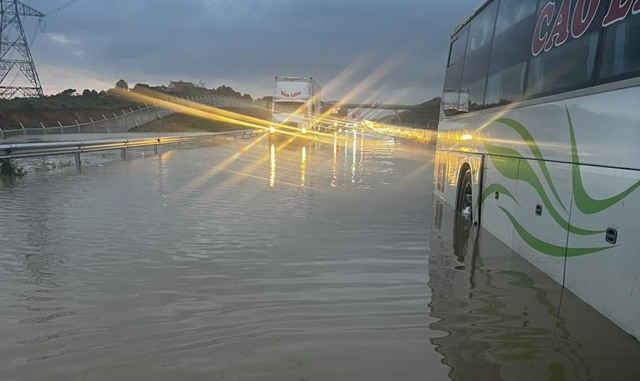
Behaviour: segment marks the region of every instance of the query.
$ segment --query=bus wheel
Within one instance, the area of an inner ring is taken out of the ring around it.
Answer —
[[[456,207],[456,212],[457,216],[466,222],[471,223],[472,219],[472,203],[473,199],[472,192],[472,188],[471,173],[470,169],[466,169],[466,170],[462,176],[459,184]]]
[[[456,259],[462,264],[456,269],[463,269],[466,256],[468,252],[473,252],[477,246],[476,243],[477,234],[475,229],[473,229],[472,208],[473,195],[472,194],[472,182],[471,171],[467,168],[462,174],[460,178],[456,202],[456,206],[453,224],[453,252]]]

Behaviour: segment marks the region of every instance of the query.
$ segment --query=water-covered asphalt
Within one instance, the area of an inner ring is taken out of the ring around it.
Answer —
[[[516,257],[505,261],[490,238],[472,242],[487,255],[467,255],[451,240],[469,240],[451,233],[440,205],[432,200],[433,148],[380,136],[348,133],[320,142],[270,142],[267,138],[232,142],[203,148],[128,155],[129,160],[88,158],[81,171],[67,167],[36,170],[32,160],[26,178],[0,184],[0,380],[448,380],[525,379],[633,379],[640,374],[638,342],[566,294],[564,303],[576,304],[566,316],[557,310],[556,286]],[[599,324],[591,336],[583,321],[574,314]]]

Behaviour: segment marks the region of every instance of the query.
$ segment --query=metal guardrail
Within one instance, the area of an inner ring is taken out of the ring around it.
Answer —
[[[177,144],[182,148],[183,143],[213,143],[232,136],[233,140],[240,138],[246,139],[263,133],[262,131],[250,130],[240,130],[227,132],[205,133],[194,135],[164,136],[121,138],[116,138],[89,140],[39,142],[0,144],[0,159],[14,159],[60,155],[75,155],[76,166],[80,167],[82,162],[80,155],[84,153],[121,149],[123,158],[127,157],[127,149],[153,146],[156,154],[160,145]]]

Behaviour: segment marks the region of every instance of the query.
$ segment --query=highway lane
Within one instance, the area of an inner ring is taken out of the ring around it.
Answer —
[[[34,165],[24,179],[0,183],[0,372],[2,380],[174,380],[178,379],[287,380],[357,380],[600,379],[637,380],[639,344],[509,250],[482,232],[460,230],[448,209],[432,198],[433,147],[349,130],[319,141],[271,141],[265,136],[248,141],[231,141],[215,146],[159,152],[140,151],[126,160],[90,157],[81,172],[68,165],[36,171]]]

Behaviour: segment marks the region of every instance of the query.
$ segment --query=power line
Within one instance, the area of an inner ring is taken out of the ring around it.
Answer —
[[[65,3],[57,8],[46,13],[45,12],[45,16],[47,16],[58,12],[63,10],[80,0],[70,0]]]

